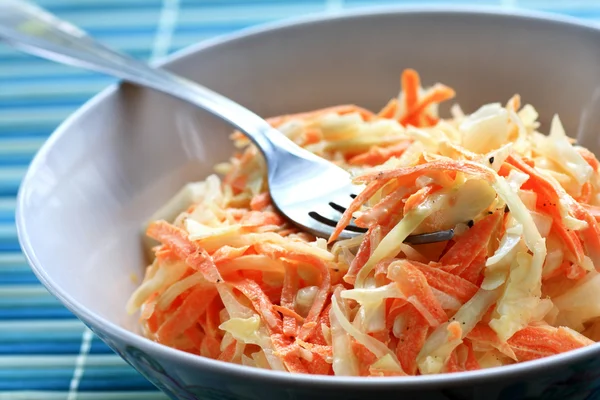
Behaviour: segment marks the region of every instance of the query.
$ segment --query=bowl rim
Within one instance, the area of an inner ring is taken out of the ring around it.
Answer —
[[[30,164],[21,182],[17,196],[15,219],[18,239],[26,259],[40,282],[72,312],[88,326],[97,327],[124,342],[150,353],[158,353],[160,357],[186,365],[233,377],[298,387],[308,384],[315,388],[336,388],[340,386],[350,389],[420,388],[425,385],[429,388],[474,384],[499,379],[516,379],[548,369],[564,367],[590,358],[595,354],[600,354],[600,342],[583,348],[535,360],[498,367],[450,374],[392,377],[356,377],[294,374],[248,367],[206,358],[169,347],[150,340],[102,317],[78,303],[67,291],[58,286],[45,270],[29,240],[28,229],[24,214],[26,199],[34,176],[43,168],[44,161],[56,142],[67,133],[71,125],[120,89],[120,82],[109,86],[86,102],[58,126],[40,148]],[[563,28],[574,28],[600,35],[600,26],[571,16],[519,8],[490,6],[404,5],[385,5],[327,12],[283,19],[242,29],[238,31],[199,42],[184,48],[154,63],[156,67],[168,67],[179,62],[184,62],[187,57],[205,50],[249,37],[272,34],[276,31],[325,23],[329,21],[377,17],[393,14],[411,14],[426,15],[443,14],[466,15],[474,17],[492,17],[557,25]]]

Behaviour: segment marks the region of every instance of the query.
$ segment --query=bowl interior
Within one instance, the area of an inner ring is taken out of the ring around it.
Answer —
[[[167,67],[220,92],[264,116],[303,111],[343,103],[353,103],[376,110],[399,91],[399,74],[406,66],[418,69],[426,86],[440,81],[457,89],[457,101],[468,113],[487,102],[506,102],[514,93],[520,93],[524,102],[533,104],[539,111],[544,130],[553,114],[559,113],[569,133],[594,151],[600,150],[595,128],[600,82],[600,34],[598,30],[552,21],[487,13],[431,12],[388,12],[313,21],[255,33],[200,47],[169,63]],[[140,238],[142,222],[187,182],[207,177],[216,163],[226,160],[233,151],[228,138],[231,128],[208,114],[159,93],[124,85],[118,90],[103,95],[63,125],[37,157],[23,187],[19,218],[26,248],[44,282],[76,310],[85,309],[107,321],[135,331],[136,317],[125,314],[125,303],[137,284],[133,276],[141,277],[145,263]]]

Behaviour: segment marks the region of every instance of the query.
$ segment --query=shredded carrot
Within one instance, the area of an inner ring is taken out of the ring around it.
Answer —
[[[351,165],[364,165],[373,166],[383,164],[391,158],[401,156],[411,145],[412,141],[408,140],[392,145],[388,147],[383,147],[373,146],[368,152],[356,155],[349,159],[348,163]]]
[[[264,319],[271,332],[276,333],[282,332],[282,320],[273,307],[274,306],[257,283],[248,279],[241,279],[236,281],[230,282],[230,284],[244,294],[253,305],[256,310]]]
[[[405,69],[401,76],[401,85],[404,91],[405,97],[405,107],[407,112],[414,110],[417,105],[419,93],[419,90],[421,86],[420,77],[416,71],[412,69]]]
[[[343,115],[353,113],[359,113],[364,120],[369,120],[375,117],[373,113],[363,108],[353,105],[340,105],[303,113],[292,114],[268,118],[267,120],[272,126],[277,127],[281,126],[282,124],[291,120],[311,120],[327,114],[336,114]]]
[[[578,280],[586,276],[586,270],[581,266],[572,262],[566,261],[561,265],[561,269],[565,274],[568,279]]]
[[[387,181],[393,179],[398,179],[403,183],[410,184],[419,176],[429,172],[438,171],[453,171],[462,172],[491,182],[495,179],[492,173],[491,173],[480,164],[475,162],[467,161],[440,160],[426,163],[415,166],[386,171],[376,171],[368,172],[356,178],[354,182],[361,183],[367,183],[375,181]]]
[[[477,344],[480,348],[484,346],[488,346],[499,351],[512,359],[516,360],[516,356],[510,346],[505,342],[501,341],[495,331],[487,324],[483,323],[479,323],[469,333],[467,337],[473,344]]]
[[[330,334],[331,325],[329,317],[329,313],[331,308],[331,304],[328,304],[324,309],[321,314],[317,327],[313,332],[312,336],[307,339],[314,345],[325,345],[329,346],[329,337],[326,337],[326,334]]]
[[[365,185],[339,216],[328,242],[300,229],[277,210],[270,195],[267,166],[258,148],[238,131],[231,136],[237,149],[228,162],[216,167],[220,176],[212,175],[161,210],[145,228],[154,257],[126,307],[129,313],[139,312],[142,332],[150,339],[179,350],[221,361],[303,374],[379,377],[472,371],[489,366],[489,360],[506,365],[561,353],[594,343],[578,331],[595,338],[600,314],[597,272],[600,268],[600,163],[594,154],[565,136],[557,118],[552,124],[550,135],[543,139],[531,105],[522,108],[518,93],[504,103],[489,104],[479,113],[466,115],[455,105],[452,119],[438,114],[439,104],[454,97],[454,90],[440,83],[425,87],[417,71],[408,68],[400,76],[401,91],[377,113],[349,104],[271,118],[267,121],[293,142],[350,172],[354,183]],[[423,233],[454,229],[454,237],[439,243],[416,244]],[[352,221],[367,232],[333,244]]]
[[[323,261],[317,258],[298,256],[296,256],[296,260],[301,261],[310,260],[317,269],[318,267],[321,277],[321,284],[318,292],[306,318],[303,324],[300,328],[298,335],[299,339],[306,340],[311,335],[317,326],[317,324],[320,315],[328,299],[331,288],[331,282],[329,268]]]
[[[585,222],[588,226],[582,229],[580,234],[586,251],[593,262],[599,269],[600,267],[600,224],[588,210],[580,204],[576,202],[570,206],[574,217]]]
[[[271,198],[269,193],[268,192],[264,192],[253,197],[250,203],[250,209],[254,211],[262,211],[268,207],[271,203]]]
[[[184,331],[183,334],[191,344],[192,348],[187,350],[196,354],[199,354],[205,335],[195,327],[192,326]]]
[[[369,184],[361,193],[357,195],[348,207],[342,216],[335,229],[329,239],[329,243],[330,243],[337,239],[337,238],[342,231],[350,222],[352,218],[353,213],[356,211],[367,201],[380,189],[388,182],[380,181],[374,181]]]
[[[268,211],[250,211],[241,218],[240,223],[245,226],[262,226],[275,225],[277,226],[285,224],[285,219],[281,216],[274,212]]]
[[[450,373],[452,373],[464,371],[464,369],[459,363],[457,352],[457,349],[455,349],[446,363],[445,368],[445,372]]]
[[[395,190],[378,203],[369,210],[361,214],[355,221],[357,226],[363,227],[387,225],[390,220],[394,220],[402,216],[402,212],[406,195],[405,191]],[[600,217],[600,210],[598,214]]]
[[[482,283],[479,281],[483,278],[482,273],[484,269],[487,258],[487,249],[482,249],[475,259],[461,272],[459,274],[460,277],[478,286]]]
[[[585,182],[582,186],[581,192],[579,196],[576,198],[576,202],[585,204],[589,203],[592,199],[592,195],[593,187],[591,183],[589,182]]]
[[[157,221],[148,226],[147,235],[157,240],[161,241],[165,245],[170,248],[191,267],[201,272],[208,281],[218,283],[223,281],[214,262],[209,254],[204,250],[189,240],[186,232],[164,221]]]
[[[430,127],[435,126],[439,122],[439,118],[434,117],[430,115],[425,114],[420,116],[422,120],[419,124],[421,126]]]
[[[159,246],[154,252],[156,259],[160,262],[173,262],[178,260],[178,257],[176,253],[171,248],[164,246]]]
[[[395,276],[395,278],[404,294],[409,298],[413,295],[422,306],[424,310],[419,310],[422,314],[426,312],[430,318],[436,321],[439,325],[447,320],[447,316],[431,289],[424,274],[420,270],[410,263],[404,263]]]
[[[237,344],[236,342],[233,342],[227,346],[224,351],[220,353],[217,359],[221,361],[232,362],[234,358],[236,350]]]
[[[453,274],[434,267],[429,266],[415,261],[405,261],[421,271],[427,280],[428,284],[432,287],[458,299],[459,301],[464,302],[468,301],[477,291],[478,287],[470,282],[460,277]],[[391,269],[387,275],[394,279],[398,270],[398,269]]]
[[[418,103],[418,104],[407,111],[406,115],[400,118],[400,123],[404,125],[409,124],[416,118],[414,117],[418,115],[422,112],[428,107],[433,104],[440,103],[447,100],[452,99],[455,95],[454,90],[448,87],[443,85],[439,85],[439,86],[432,88],[431,92],[427,93]]]
[[[275,348],[275,352],[282,360],[289,372],[298,373],[308,373],[308,370],[300,358],[299,353],[299,348],[298,344],[281,334],[274,334],[270,337]]]
[[[200,351],[200,355],[209,358],[217,359],[221,353],[219,349],[220,347],[220,342],[215,338],[210,336],[206,336],[202,341]]]
[[[467,352],[467,357],[465,363],[465,370],[470,371],[477,370],[481,368],[479,363],[476,357],[472,346],[470,342],[469,343],[468,341],[464,343],[467,348],[468,354]]]
[[[478,257],[487,258],[487,248],[489,241],[493,238],[493,234],[502,220],[502,212],[496,212],[485,217],[476,223],[465,233],[458,239],[454,245],[440,260],[441,265],[459,265],[453,271],[459,276],[472,265],[476,270],[479,266],[482,260],[476,260]],[[476,271],[471,271],[471,274],[475,274],[475,281],[481,268]]]
[[[562,327],[556,328],[549,326],[529,326],[517,332],[508,340],[508,344],[514,352],[519,361],[527,361],[580,348],[593,342],[586,338],[567,328]]]
[[[304,141],[303,145],[305,146],[307,145],[319,143],[323,138],[322,132],[318,130],[314,129],[310,130],[307,130],[304,134]]]
[[[196,322],[206,310],[208,305],[217,294],[213,288],[197,288],[192,291],[172,315],[161,325],[156,334],[159,340],[168,342],[176,338]]]
[[[426,340],[429,329],[429,325],[424,317],[411,305],[407,305],[400,308],[399,317],[403,318],[404,325],[397,344],[395,352],[397,357],[400,362],[403,369],[408,375],[416,375],[418,366],[416,360],[418,353],[422,347]]]
[[[296,336],[298,327],[296,322],[300,322],[294,315],[290,315],[290,311],[295,314],[294,307],[295,297],[297,293],[299,284],[299,278],[297,274],[296,266],[292,265],[286,265],[286,271],[281,292],[280,308],[275,309],[283,314],[283,333],[289,336]]]
[[[600,163],[597,158],[592,152],[587,149],[582,147],[578,147],[577,149],[578,153],[582,156],[587,163],[592,167],[594,171],[598,171],[600,167]]]
[[[449,334],[448,340],[451,341],[459,340],[461,338],[462,334],[462,329],[458,321],[453,321],[448,324],[447,329],[447,330]]]
[[[372,240],[370,239],[374,236],[380,236],[381,232],[381,229],[377,227],[372,227],[374,228],[369,229],[365,236],[367,240],[363,240],[356,254],[356,257],[352,261],[348,270],[343,279],[346,283],[354,284],[357,274],[367,261],[371,255],[372,251],[371,246]]]
[[[205,314],[206,318],[206,322],[202,325],[203,329],[207,336],[211,337],[216,339],[222,336],[221,332],[219,328],[220,322],[220,313],[224,306],[220,298],[216,297],[209,304]]]
[[[291,319],[295,322],[303,323],[305,320],[305,318],[301,316],[296,312],[292,309],[278,305],[273,305],[273,309],[278,312],[282,314],[284,318],[284,333],[291,336],[296,336],[296,328],[295,323],[292,329],[286,331],[286,317]]]
[[[442,187],[438,185],[429,185],[420,189],[416,192],[408,197],[405,202],[404,207],[403,213],[406,214],[414,209],[419,205],[423,203],[430,195]]]
[[[392,98],[381,111],[377,114],[379,118],[393,119],[397,111],[398,107],[398,101],[396,98]]]
[[[552,227],[565,243],[578,262],[581,262],[584,252],[576,232],[567,228],[564,223],[557,206],[561,202],[558,193],[560,189],[556,188],[554,184],[544,177],[523,159],[512,154],[507,160],[511,164],[527,174],[529,178],[522,188],[534,190],[538,194],[537,206],[542,209],[553,218],[553,223]]]
[[[330,363],[318,353],[313,353],[312,358],[310,362],[305,361],[304,363],[308,373],[315,375],[330,375],[332,371],[332,367]]]
[[[600,218],[600,206],[593,205],[587,204],[582,204],[582,208],[583,207],[587,210],[589,214],[597,220],[599,220]]]
[[[212,256],[213,260],[215,264],[219,264],[224,262],[229,261],[242,256],[247,252],[250,247],[251,246],[233,247],[225,245],[214,252]]]
[[[506,108],[510,110],[515,112],[518,111],[521,105],[521,100],[520,95],[516,94],[507,102]]]
[[[351,344],[353,353],[354,353],[360,364],[360,376],[370,376],[370,366],[377,361],[376,356],[362,344],[356,341],[357,340],[352,340]]]

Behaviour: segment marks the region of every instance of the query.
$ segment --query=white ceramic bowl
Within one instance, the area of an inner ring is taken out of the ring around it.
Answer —
[[[230,127],[201,111],[158,93],[124,85],[104,91],[61,125],[37,155],[20,189],[17,220],[21,244],[36,274],[49,290],[126,360],[173,398],[194,399],[316,399],[386,397],[432,399],[511,399],[523,396],[564,399],[573,394],[594,393],[600,373],[600,345],[545,359],[497,369],[447,375],[380,379],[290,375],[212,361],[165,347],[137,335],[136,317],[125,314],[125,303],[136,286],[130,274],[141,275],[144,265],[139,228],[144,220],[186,182],[204,178],[216,163],[226,160],[233,150],[228,139]],[[165,66],[224,94],[266,117],[344,103],[353,103],[377,110],[398,91],[399,73],[408,66],[419,70],[425,83],[443,82],[458,90],[457,101],[469,112],[486,102],[505,101],[516,92],[539,109],[544,126],[558,112],[569,132],[594,151],[600,150],[597,133],[600,87],[600,30],[569,20],[530,14],[513,14],[489,11],[390,9],[314,18],[260,28],[203,43],[174,56]]]

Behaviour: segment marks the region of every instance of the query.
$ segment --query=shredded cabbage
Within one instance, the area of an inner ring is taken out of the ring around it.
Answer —
[[[505,144],[508,136],[508,112],[498,103],[483,106],[474,113],[464,119],[459,126],[460,131],[463,133],[462,144],[468,150],[478,153],[485,153],[498,148]]]
[[[588,181],[593,173],[592,169],[583,158],[575,149],[568,139],[565,132],[559,117],[555,115],[552,121],[549,137],[539,137],[540,141],[537,145],[537,150],[541,152],[546,157],[561,166],[561,168],[576,180],[581,185]]]
[[[489,291],[481,289],[466,303],[460,308],[450,321],[439,326],[433,331],[423,346],[417,357],[417,361],[421,374],[429,374],[440,373],[454,349],[462,343],[462,341],[481,319],[490,306],[497,300],[499,291]],[[454,339],[448,329],[450,323],[457,323],[461,330],[461,336]]]
[[[390,359],[401,369],[399,361],[397,359],[395,354],[384,344],[359,330],[351,324],[341,310],[339,303],[341,300],[334,294],[332,297],[332,312],[340,326],[347,334],[351,336],[359,343],[366,347],[370,351],[379,359],[380,359],[387,355],[389,360]]]
[[[489,325],[498,335],[500,339],[506,341],[516,332],[526,326],[532,318],[533,313],[540,301],[541,278],[541,270],[539,274],[533,267],[533,258],[530,254],[523,252],[519,252],[515,257],[511,265],[511,269],[505,289],[497,304],[495,312],[496,317],[491,320]]]

